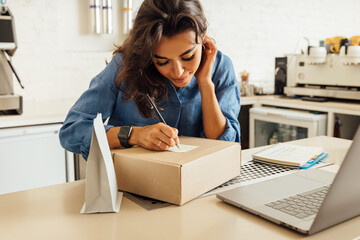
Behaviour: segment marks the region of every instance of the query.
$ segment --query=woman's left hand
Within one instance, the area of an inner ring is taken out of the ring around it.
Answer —
[[[200,88],[207,85],[212,84],[212,82],[211,75],[216,56],[217,50],[215,43],[213,39],[206,35],[204,39],[202,56],[202,60],[200,65],[195,75],[198,84]]]

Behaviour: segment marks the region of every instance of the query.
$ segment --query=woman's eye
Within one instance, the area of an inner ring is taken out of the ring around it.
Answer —
[[[193,59],[195,55],[194,53],[191,57],[187,58],[182,58],[183,61],[189,61],[193,60]]]
[[[165,65],[170,61],[165,61],[167,62],[157,62],[155,63],[159,66],[163,66]]]

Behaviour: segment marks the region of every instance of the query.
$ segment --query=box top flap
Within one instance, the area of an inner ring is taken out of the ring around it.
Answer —
[[[111,152],[116,155],[126,155],[126,157],[142,159],[144,160],[160,162],[177,165],[183,165],[194,160],[213,153],[226,148],[238,145],[240,146],[240,144],[235,142],[231,142],[201,138],[189,137],[184,137],[179,137],[181,144],[196,146],[198,147],[188,152],[183,152],[159,151],[154,151],[146,149],[139,147],[123,149],[113,149]]]

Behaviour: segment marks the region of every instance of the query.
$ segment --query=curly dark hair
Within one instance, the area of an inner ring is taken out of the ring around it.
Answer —
[[[156,48],[162,37],[170,37],[188,30],[193,30],[195,33],[195,42],[198,43],[198,38],[204,38],[207,28],[207,21],[204,15],[202,7],[199,0],[144,0],[138,11],[132,28],[123,44],[114,51],[114,54],[122,53],[122,57],[123,61],[120,65],[120,70],[116,78],[116,86],[124,95],[124,100],[134,100],[141,115],[145,117],[153,117],[153,111],[148,107],[147,102],[144,96],[148,94],[157,102],[163,99],[167,100],[167,86],[163,76],[157,70],[152,60]]]

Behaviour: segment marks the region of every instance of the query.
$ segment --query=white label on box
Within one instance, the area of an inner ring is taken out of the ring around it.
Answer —
[[[192,150],[198,147],[199,146],[186,145],[182,144],[178,144],[179,148],[176,146],[169,148],[168,151],[177,152],[187,152]]]

